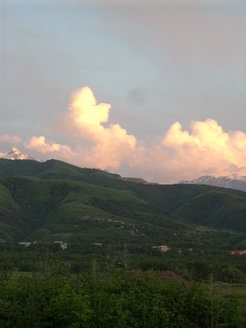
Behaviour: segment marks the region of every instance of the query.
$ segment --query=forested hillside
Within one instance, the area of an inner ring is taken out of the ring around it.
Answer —
[[[52,160],[42,163],[28,160],[24,161],[19,160],[15,161],[0,159],[0,177],[19,176],[25,176],[38,177],[44,179],[66,180],[86,183],[97,187],[101,186],[110,188],[116,190],[129,192],[137,198],[162,212],[164,212],[171,216],[196,224],[214,227],[216,228],[238,230],[246,230],[246,193],[238,191],[201,185],[164,185],[140,183],[130,180],[126,180],[117,175],[94,169],[82,169],[60,161]],[[57,189],[62,189],[61,184]],[[100,205],[105,208],[105,203]],[[115,205],[115,213],[117,211]]]

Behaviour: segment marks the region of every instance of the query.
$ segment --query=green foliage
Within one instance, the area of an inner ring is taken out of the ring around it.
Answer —
[[[4,328],[55,327],[61,328],[74,327],[144,327],[188,328],[225,327],[239,327],[243,322],[238,320],[239,303],[234,299],[228,299],[216,294],[212,284],[209,288],[200,285],[181,282],[162,282],[153,272],[121,271],[113,269],[104,271],[94,262],[92,270],[81,275],[70,274],[64,267],[62,263],[50,261],[48,257],[42,266],[44,270],[38,273],[27,275],[14,274],[10,275],[0,275],[0,326]]]
[[[194,198],[193,198],[177,209],[173,212],[178,216],[189,218],[189,221],[197,224],[209,226],[214,227],[220,227],[228,229],[235,229],[239,230],[241,229],[246,230],[246,222],[243,215],[246,215],[245,208],[245,194],[238,192],[228,192],[228,190],[224,189],[215,188],[215,190],[208,190]]]
[[[226,265],[224,267],[223,265],[217,276],[218,280],[222,280],[229,283],[245,283],[246,281],[245,276],[241,270],[232,266]]]

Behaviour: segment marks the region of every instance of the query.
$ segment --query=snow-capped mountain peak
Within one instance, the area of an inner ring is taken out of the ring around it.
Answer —
[[[27,154],[21,152],[17,147],[13,146],[9,152],[8,153],[4,153],[0,152],[0,157],[7,159],[16,160],[24,160],[31,159],[31,157]]]
[[[179,183],[184,184],[201,184],[214,186],[228,188],[244,191],[246,191],[246,176],[241,176],[237,174],[231,174],[233,175],[214,177],[216,176],[203,176],[193,180],[189,181],[182,181]]]

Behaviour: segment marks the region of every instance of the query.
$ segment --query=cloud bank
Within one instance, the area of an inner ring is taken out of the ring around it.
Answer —
[[[114,170],[125,175],[134,176],[140,176],[150,181],[169,183],[177,182],[183,179],[192,179],[204,175],[211,174],[217,176],[237,173],[246,176],[246,133],[242,131],[225,131],[213,118],[202,121],[192,121],[188,131],[183,130],[180,122],[173,123],[163,137],[151,145],[146,145],[128,132],[118,124],[109,124],[111,105],[106,103],[98,103],[90,87],[83,87],[72,94],[68,110],[64,113],[59,131],[60,137],[68,136],[73,138],[69,145],[46,140],[46,136],[33,136],[22,144],[23,151],[29,151],[33,157],[45,159],[56,158],[64,160],[80,166],[94,167],[104,169]],[[20,137],[4,135],[0,137],[0,144],[14,144],[20,141]]]
[[[85,138],[93,143],[90,150],[85,153],[85,162],[89,164],[103,169],[107,168],[112,169],[116,169],[120,167],[121,163],[125,161],[128,155],[134,151],[136,146],[136,139],[133,135],[129,135],[126,130],[122,128],[119,124],[110,124],[107,128],[102,125],[108,122],[111,107],[110,104],[102,103],[97,103],[97,102],[92,91],[89,87],[85,87],[78,90],[72,95],[72,99],[66,119],[66,124],[76,132],[81,138]]]
[[[39,158],[41,155],[41,158],[51,158],[51,157],[65,160],[69,161],[68,160],[73,157],[73,153],[69,146],[67,145],[58,144],[58,143],[47,142],[45,137],[43,136],[34,136],[24,144],[26,150],[31,151],[34,156]]]

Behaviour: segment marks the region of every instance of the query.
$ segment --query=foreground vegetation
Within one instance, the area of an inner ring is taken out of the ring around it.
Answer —
[[[132,271],[116,269],[107,264],[103,271],[94,260],[90,270],[81,274],[71,274],[69,265],[65,263],[54,262],[47,258],[40,266],[40,272],[26,274],[14,273],[2,268],[0,275],[0,327],[5,328],[63,327],[65,328],[74,327],[163,327],[183,328],[208,327],[245,327],[246,320],[244,320],[240,298],[230,295],[223,296],[215,291],[214,284],[212,280],[207,284],[190,283],[182,281],[164,281],[152,271]]]
[[[10,271],[30,273],[39,271],[39,262],[44,261],[48,254],[52,259],[70,263],[70,272],[74,274],[85,272],[90,269],[92,259],[95,259],[103,267],[111,265],[118,269],[147,271],[152,269],[158,271],[171,271],[186,280],[191,281],[197,281],[208,280],[211,275],[218,281],[235,284],[246,284],[246,266],[245,255],[233,255],[220,249],[215,251],[207,249],[202,255],[199,249],[191,251],[187,250],[180,253],[174,248],[170,249],[167,253],[163,253],[147,244],[129,244],[124,244],[120,241],[114,244],[107,243],[96,245],[88,241],[81,240],[78,244],[68,244],[68,248],[64,250],[61,249],[60,245],[52,242],[42,242],[31,245],[27,247],[17,244],[7,243],[0,243],[0,260],[1,266],[5,266]]]

